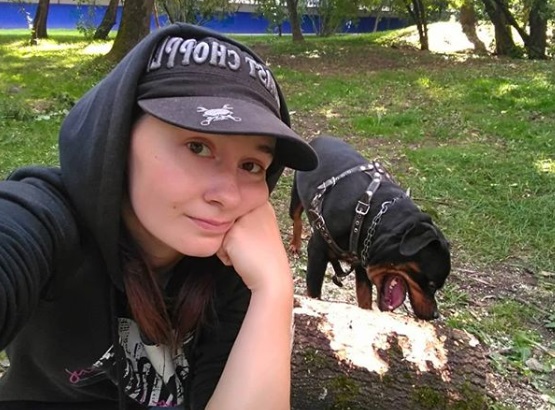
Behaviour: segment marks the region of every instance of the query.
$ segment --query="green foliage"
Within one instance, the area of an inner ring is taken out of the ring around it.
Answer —
[[[10,95],[1,99],[0,100],[0,124],[2,124],[9,120],[21,121],[25,121],[32,118],[32,113],[28,106],[19,100]]]
[[[273,33],[271,32],[278,31],[281,35],[281,27],[289,18],[286,1],[284,0],[255,0],[256,7],[256,11],[258,15],[264,17],[268,22],[268,32]]]
[[[156,0],[158,7],[159,13],[167,15],[171,22],[183,22],[202,25],[212,18],[220,19],[224,18],[234,11],[236,7],[233,3],[226,0]]]
[[[360,2],[351,0],[320,0],[315,7],[315,13],[310,15],[313,23],[314,32],[321,36],[329,36],[339,31],[344,23],[351,19],[355,24],[358,20],[358,16],[360,8]]]
[[[553,330],[555,333],[555,313],[550,315],[549,315],[547,319],[545,319],[544,323],[546,328]]]
[[[76,25],[77,31],[83,35],[86,40],[92,40],[96,29],[95,20],[96,8],[94,4],[91,0],[77,0],[78,10],[78,19]]]

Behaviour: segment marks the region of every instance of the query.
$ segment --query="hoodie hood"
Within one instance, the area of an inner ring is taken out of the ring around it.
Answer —
[[[120,235],[120,215],[124,188],[131,129],[137,107],[138,85],[156,45],[167,36],[177,36],[200,39],[207,37],[224,40],[251,54],[260,63],[264,63],[258,56],[245,46],[221,34],[208,29],[181,23],[177,23],[152,32],[127,54],[115,68],[100,82],[83,96],[70,111],[62,124],[59,138],[60,162],[63,180],[81,222],[91,233],[98,244],[113,282],[119,289],[123,289],[123,280],[118,261],[118,242]],[[273,164],[268,171],[267,181],[271,192],[283,171],[283,166]],[[280,114],[282,122],[290,127],[290,117],[281,91],[276,83],[280,106]]]

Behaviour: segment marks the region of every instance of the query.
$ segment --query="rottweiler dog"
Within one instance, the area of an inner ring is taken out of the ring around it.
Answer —
[[[301,249],[302,215],[304,209],[313,230],[307,246],[308,258],[306,283],[308,296],[320,299],[327,263],[331,263],[335,273],[333,281],[341,287],[341,279],[354,270],[355,274],[357,303],[361,308],[372,309],[372,285],[377,287],[377,306],[382,311],[392,311],[401,305],[408,294],[414,314],[420,319],[431,320],[439,317],[435,294],[443,286],[451,268],[450,246],[447,240],[428,215],[422,211],[379,163],[367,160],[349,144],[335,137],[323,136],[313,139],[310,143],[319,156],[319,164],[316,169],[306,172],[296,171],[292,188],[289,214],[293,221],[293,234],[289,249],[297,255]],[[351,270],[345,272],[340,262],[351,264]]]

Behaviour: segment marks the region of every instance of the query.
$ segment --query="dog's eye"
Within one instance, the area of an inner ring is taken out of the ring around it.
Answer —
[[[433,291],[436,291],[437,290],[437,286],[436,286],[435,282],[430,281],[428,284],[429,289]]]

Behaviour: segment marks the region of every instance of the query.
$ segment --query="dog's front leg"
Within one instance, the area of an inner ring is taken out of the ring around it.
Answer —
[[[327,246],[318,234],[313,234],[308,243],[307,248],[308,257],[306,283],[307,281],[307,295],[310,297],[320,299],[326,269],[328,261],[327,252]]]
[[[293,228],[292,237],[289,246],[289,251],[295,255],[300,255],[302,236],[302,215],[303,209],[302,205],[299,205],[292,214],[293,224]]]
[[[368,277],[365,269],[361,266],[357,266],[355,269],[356,279],[356,289],[357,303],[360,308],[367,309],[372,309],[372,304],[373,294],[372,296],[373,285]]]

